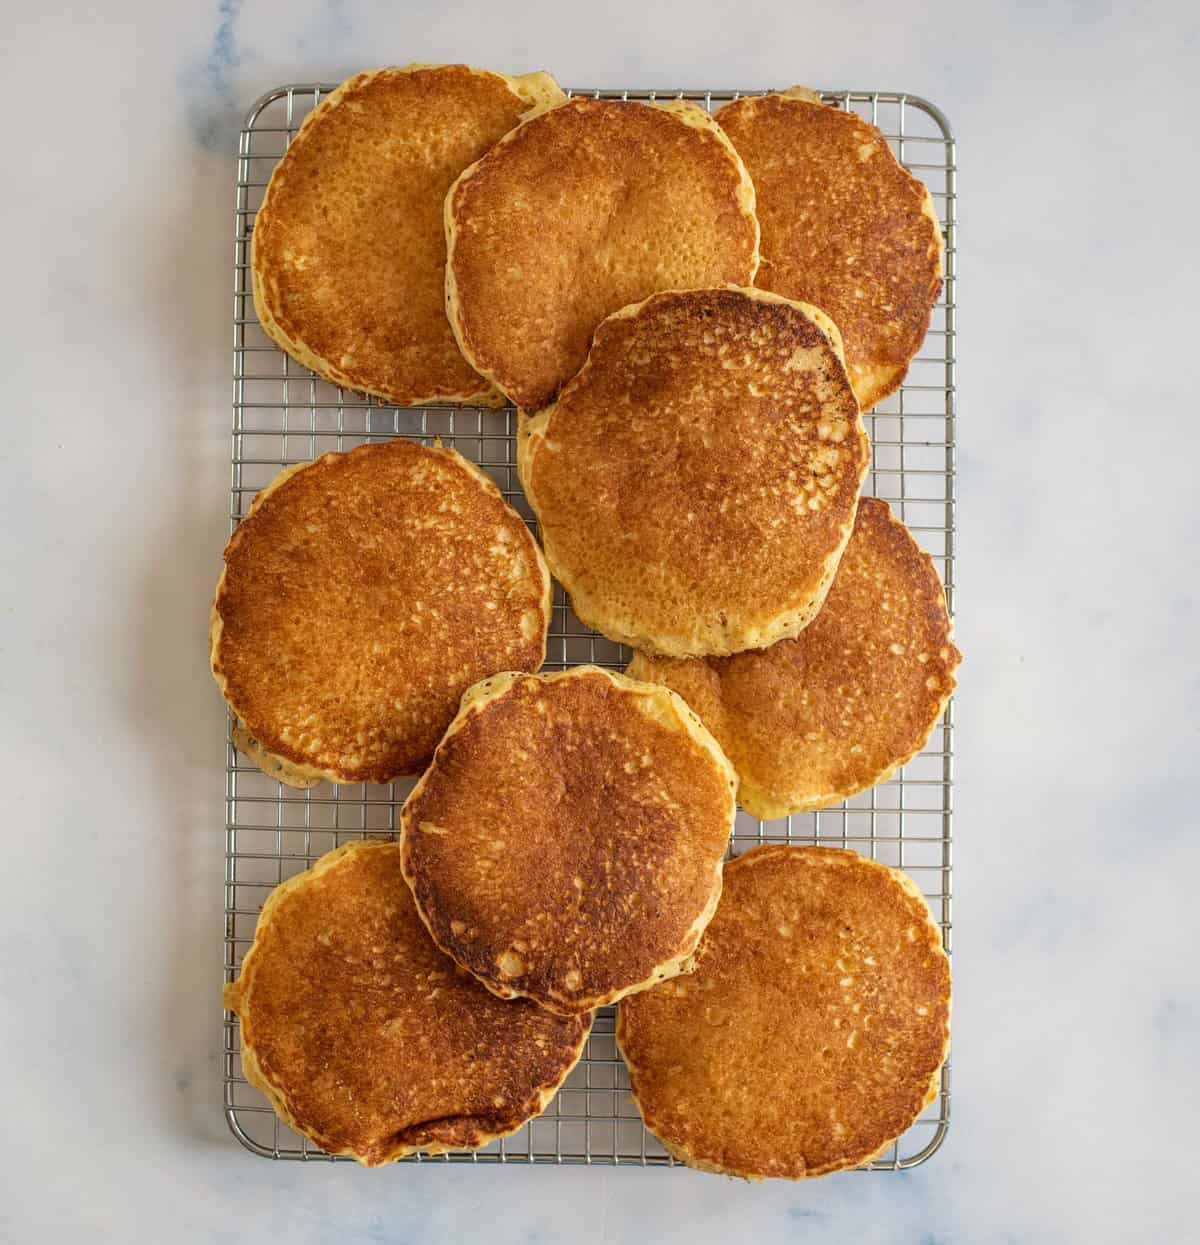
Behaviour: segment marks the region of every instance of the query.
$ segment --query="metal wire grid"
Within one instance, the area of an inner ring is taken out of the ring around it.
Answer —
[[[244,515],[255,493],[284,466],[396,436],[442,440],[483,466],[526,520],[533,521],[516,476],[514,411],[441,406],[399,409],[329,385],[284,355],[262,332],[255,315],[248,271],[253,218],[275,164],[307,114],[333,86],[308,84],[279,87],[252,106],[240,134],[235,218],[234,349],[231,527]],[[824,92],[825,101],[860,113],[884,131],[901,162],[929,184],[946,240],[945,284],[925,343],[901,390],[865,417],[874,457],[864,492],[887,499],[935,560],[954,609],[956,223],[955,144],[948,122],[936,107],[912,95],[878,92]],[[412,782],[292,790],[270,779],[234,751],[231,735],[227,747],[224,979],[232,981],[251,942],[260,907],[272,887],[348,840],[398,831],[398,810]],[[846,846],[909,872],[922,887],[951,950],[952,704],[925,747],[893,780],[833,808],[765,823],[739,812],[731,847],[733,854],[765,841]],[[673,1161],[643,1127],[628,1090],[628,1075],[615,1047],[613,1008],[599,1011],[582,1059],[544,1115],[482,1151],[408,1160],[428,1162],[671,1165]],[[232,1133],[253,1153],[278,1159],[328,1160],[332,1158],[287,1128],[241,1074],[237,1018],[224,1014],[224,1107]],[[557,585],[546,667],[556,669],[586,662],[621,669],[629,653],[578,622]],[[950,1066],[946,1065],[937,1100],[897,1143],[864,1170],[911,1168],[931,1157],[947,1134],[950,1106]],[[711,109],[750,91],[588,90],[571,92],[605,98],[648,100],[683,96]]]

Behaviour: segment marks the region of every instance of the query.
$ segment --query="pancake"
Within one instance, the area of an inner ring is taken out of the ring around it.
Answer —
[[[557,1013],[579,1014],[682,971],[720,895],[721,864],[735,817],[733,773],[716,744],[678,696],[594,667],[541,676],[501,674],[474,687],[402,811],[402,865],[433,941],[501,998],[524,996]]]
[[[881,131],[854,114],[823,105],[817,94],[799,87],[783,93],[738,99],[719,110],[718,120],[735,145],[754,180],[762,232],[762,264],[755,281],[758,286],[820,306],[837,324],[844,338],[848,371],[863,411],[868,410],[901,385],[911,360],[921,347],[942,282],[942,236],[929,190],[898,163]]]
[[[616,1038],[629,1069],[631,1091],[647,1127],[674,1157],[697,1169],[755,1179],[812,1177],[863,1164],[885,1150],[936,1097],[949,1040],[950,972],[939,931],[918,888],[906,875],[842,849],[773,845],[756,848],[726,865],[723,898],[697,953],[695,973],[622,1001],[618,1011]]]
[[[255,307],[264,331],[297,361],[335,384],[377,395],[397,404],[457,401],[497,406],[503,399],[461,357],[445,315],[443,201],[451,182],[532,109],[561,101],[564,95],[544,72],[514,78],[461,65],[412,65],[360,73],[344,83],[309,114],[273,173],[253,228],[252,272]]]
[[[752,282],[759,260],[753,184],[725,135],[703,109],[679,99],[658,105],[576,98],[522,123],[458,179],[446,199],[447,266],[446,283],[447,313],[464,356],[518,406],[531,410],[547,405],[583,363],[594,328],[609,313],[662,289]]]
[[[292,786],[310,786],[323,779],[341,783],[382,782],[422,771],[469,685],[499,670],[536,670],[543,660],[551,606],[550,578],[532,535],[489,478],[455,451],[399,439],[333,454],[284,471],[257,498],[229,541],[213,607],[210,641],[212,671],[239,724],[235,741],[269,774]]]
[[[591,1019],[556,1017],[530,1003],[503,1004],[439,952],[429,939],[402,878],[398,846],[392,841],[352,842],[322,857],[311,869],[281,884],[266,901],[238,980],[225,987],[225,1006],[240,1016],[242,1068],[248,1082],[263,1091],[282,1120],[330,1153],[351,1155],[366,1166],[377,1166],[414,1153],[474,1149],[511,1133],[543,1110],[580,1057]]]
[[[954,645],[943,589],[932,561],[882,499],[862,498],[853,532],[820,615],[801,635],[769,647],[724,658],[673,660],[635,654],[628,671],[632,677],[670,687],[684,698],[715,735],[738,772],[740,805],[760,819],[826,807],[887,779],[923,748],[953,689],[961,655]]]
[[[663,292],[612,315],[598,327],[586,365],[564,390],[555,405],[522,422],[518,456],[521,481],[539,521],[546,558],[583,621],[616,641],[674,657],[735,652],[799,633],[819,610],[850,532],[870,449],[841,359],[837,329],[819,310],[759,290],[728,289]]]

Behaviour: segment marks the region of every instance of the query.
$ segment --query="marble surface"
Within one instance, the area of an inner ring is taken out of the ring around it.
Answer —
[[[867,3],[408,4],[335,2],[66,5],[50,1],[7,8],[0,92],[5,122],[4,261],[0,575],[0,727],[8,771],[0,939],[0,1238],[6,1241],[575,1242],[1080,1242],[1194,1239],[1200,933],[1194,880],[1200,867],[1197,465],[1200,437],[1189,373],[1195,357],[1200,19],[1194,5]],[[944,1150],[918,1171],[755,1187],[702,1175],[634,1170],[357,1169],[273,1164],[250,1157],[229,1138],[219,1108],[223,711],[204,664],[208,601],[226,531],[231,208],[234,130],[249,101],[280,80],[335,79],[367,64],[454,58],[516,71],[545,66],[570,83],[880,86],[934,98],[954,122],[962,151],[959,639],[967,655],[959,704],[954,1121]]]

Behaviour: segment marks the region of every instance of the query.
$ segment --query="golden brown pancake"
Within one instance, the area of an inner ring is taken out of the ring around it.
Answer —
[[[820,311],[759,290],[729,288],[661,293],[610,316],[597,330],[586,365],[551,407],[521,422],[520,477],[539,522],[547,560],[582,620],[611,638],[639,648],[675,656],[736,652],[798,633],[819,610],[850,532],[870,450],[842,361],[836,329]]]
[[[265,1093],[280,1118],[328,1152],[350,1155],[369,1167],[384,1164],[421,1150],[430,1153],[479,1148],[540,1114],[581,1055],[591,1017],[559,1018],[530,1003],[501,1003],[435,948],[417,914],[401,873],[399,848],[393,841],[354,841],[322,857],[311,869],[279,885],[267,900],[238,980],[225,987],[225,1006],[240,1016],[242,1067],[247,1080]]]
[[[228,544],[212,613],[211,664],[216,681],[241,725],[236,741],[265,771],[294,786],[310,786],[319,781],[382,782],[423,769],[469,685],[499,670],[537,670],[544,658],[551,603],[549,574],[529,531],[487,475],[452,450],[399,439],[323,456],[313,463],[287,469],[258,495]]]
[[[674,660],[635,654],[628,671],[632,677],[667,686],[682,695],[720,742],[739,775],[739,803],[752,814],[764,819],[824,807],[883,781],[923,748],[953,689],[961,655],[954,645],[943,589],[932,561],[882,499],[862,498],[853,532],[820,615],[801,634],[766,648],[723,658]]]
[[[577,98],[525,121],[459,178],[445,201],[449,255],[446,276],[447,313],[464,356],[516,404],[531,411],[548,403],[584,362],[592,332],[606,315],[662,289],[751,283],[758,264],[758,233],[752,184],[726,136],[702,108],[680,100],[658,105]]]
[[[647,1126],[673,1156],[695,1168],[754,1179],[812,1177],[865,1163],[893,1143],[936,1096],[949,1039],[950,971],[939,933],[919,890],[906,875],[845,850],[772,844],[752,850],[727,864],[722,900],[697,952],[695,972],[622,1001],[618,1011],[616,1038],[629,1069],[632,1093]]]
[[[899,164],[882,132],[855,114],[823,105],[815,93],[795,87],[781,94],[741,98],[721,108],[717,120],[735,144],[755,183],[762,234],[762,263],[755,282],[758,286],[820,306],[841,329],[850,377],[864,412],[899,387],[925,336],[942,281],[942,238],[928,188]]]
[[[586,665],[544,677],[501,674],[468,692],[431,765],[403,807],[403,866],[422,917],[438,945],[502,998],[528,997],[556,1013],[579,1014],[680,972],[718,902],[722,859],[735,818],[734,775],[714,741],[678,696]]]
[[[551,77],[541,73],[512,77],[458,65],[412,65],[360,73],[339,86],[308,116],[274,172],[254,222],[252,267],[254,302],[263,329],[290,355],[331,382],[405,404],[452,400],[497,406],[501,396],[463,360],[445,316],[443,200],[453,180],[532,109],[561,101],[564,96]]]

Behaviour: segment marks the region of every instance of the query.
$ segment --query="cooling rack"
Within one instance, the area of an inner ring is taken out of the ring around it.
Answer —
[[[482,466],[532,526],[515,469],[516,412],[460,407],[394,408],[322,382],[279,350],[262,332],[254,312],[249,266],[254,216],[275,164],[305,117],[334,85],[306,84],[274,88],[253,105],[240,132],[236,189],[231,527],[241,519],[256,492],[284,466],[401,435],[429,442],[436,436]],[[864,417],[874,453],[864,492],[887,499],[935,561],[954,609],[956,223],[955,144],[948,122],[936,107],[913,95],[870,91],[823,91],[824,101],[861,114],[885,132],[901,162],[929,185],[945,236],[945,283],[926,340],[901,390]],[[231,733],[227,741],[224,974],[232,981],[252,940],[259,909],[272,888],[345,841],[368,836],[395,836],[410,781],[292,790],[269,778],[233,750]],[[832,808],[764,823],[739,812],[730,850],[734,855],[764,841],[843,846],[907,871],[920,885],[951,949],[952,702],[924,749],[890,781]],[[414,1157],[407,1162],[529,1163],[667,1166],[674,1162],[641,1124],[615,1044],[613,1008],[600,1009],[583,1057],[544,1115],[480,1152]],[[233,1135],[253,1153],[277,1159],[337,1161],[285,1126],[241,1073],[237,1017],[224,1013],[224,1110]],[[623,670],[629,653],[578,622],[557,585],[545,668],[558,669],[586,662]],[[919,1165],[940,1148],[950,1117],[950,1063],[946,1063],[937,1099],[892,1147],[863,1170],[897,1170]],[[574,90],[571,94],[634,100],[686,97],[711,110],[749,91]]]

